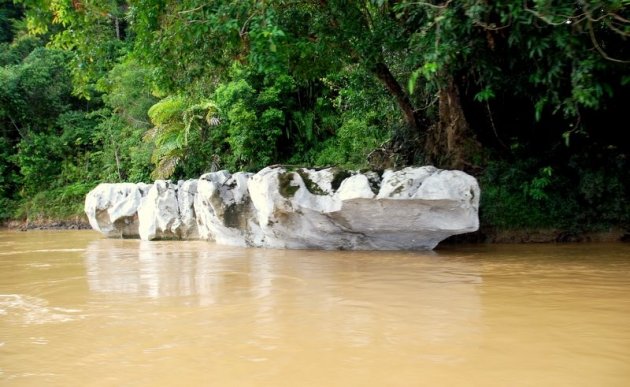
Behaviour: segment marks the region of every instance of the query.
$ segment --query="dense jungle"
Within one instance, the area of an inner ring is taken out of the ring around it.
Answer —
[[[464,170],[478,178],[482,192],[480,214],[482,230],[554,230],[558,238],[614,229],[630,233],[630,144],[625,140],[630,106],[630,0],[506,0],[418,1],[354,0],[248,0],[0,0],[0,221],[38,222],[82,219],[84,195],[98,183],[193,178],[211,170],[254,171],[271,164],[382,170],[410,165],[434,165],[441,168]]]

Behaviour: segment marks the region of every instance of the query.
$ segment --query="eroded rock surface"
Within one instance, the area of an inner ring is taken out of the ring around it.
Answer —
[[[104,183],[99,185],[87,194],[85,202],[85,211],[92,228],[103,233],[108,237],[116,237],[120,238],[125,237],[139,237],[138,209],[143,200],[147,195],[151,186],[143,183],[134,184],[132,183],[124,183],[112,184]]]
[[[139,232],[140,238],[144,240],[167,239],[180,239],[180,228],[182,223],[180,216],[178,197],[178,186],[168,181],[162,180],[157,180],[149,190],[148,194],[141,203],[138,208]]]
[[[192,179],[191,180],[181,181],[178,182],[177,195],[179,214],[181,223],[179,232],[179,236],[183,239],[198,239],[199,235],[196,216],[196,212],[194,208],[194,202],[197,192],[198,180]]]
[[[194,203],[200,239],[213,240],[218,243],[237,246],[258,246],[257,240],[252,239],[258,235],[258,229],[253,216],[254,212],[248,190],[248,181],[252,174],[239,172],[232,175],[226,170],[202,175],[198,182],[198,190]]]
[[[432,249],[442,240],[452,235],[475,231],[478,227],[479,186],[474,178],[460,171],[447,171],[428,166],[380,173],[347,171],[331,168],[318,170],[301,168],[268,167],[255,174],[220,171],[203,175],[198,179],[175,184],[158,180],[153,186],[128,184],[101,184],[86,197],[86,212],[93,227],[111,237],[132,236],[133,225],[141,239],[206,239],[229,245],[300,249],[341,249],[364,250]],[[112,220],[110,213],[125,215]],[[119,220],[129,218],[128,224]]]

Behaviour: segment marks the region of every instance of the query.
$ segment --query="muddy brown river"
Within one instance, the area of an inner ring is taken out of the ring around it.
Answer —
[[[15,386],[630,386],[630,244],[499,245],[460,245],[443,247],[434,252],[353,252],[293,251],[233,248],[205,242],[146,242],[134,240],[108,240],[91,231],[0,231],[0,385]]]

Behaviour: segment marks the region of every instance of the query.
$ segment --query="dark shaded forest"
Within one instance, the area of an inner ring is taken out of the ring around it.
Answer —
[[[630,0],[599,1],[507,0],[388,1],[382,0],[341,1],[277,0],[273,1],[127,0],[0,0],[0,220],[72,219],[82,216],[84,195],[98,183],[190,178],[221,169],[254,171],[270,164],[382,169],[431,164],[441,168],[461,169],[477,177],[482,189],[481,225],[503,230],[552,228],[574,233],[620,228],[630,231],[630,144],[625,140],[630,103]]]

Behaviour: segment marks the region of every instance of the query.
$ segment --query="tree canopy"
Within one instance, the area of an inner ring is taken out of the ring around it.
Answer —
[[[255,170],[274,163],[378,169],[428,163],[441,167],[463,169],[480,177],[484,194],[482,205],[489,223],[501,227],[600,227],[630,223],[628,144],[622,140],[630,82],[630,0],[441,1],[331,0],[216,1],[186,0],[7,0],[0,2],[0,134],[0,196],[4,201],[31,202],[38,191],[72,189],[77,198],[93,182],[191,177],[214,169]]]

